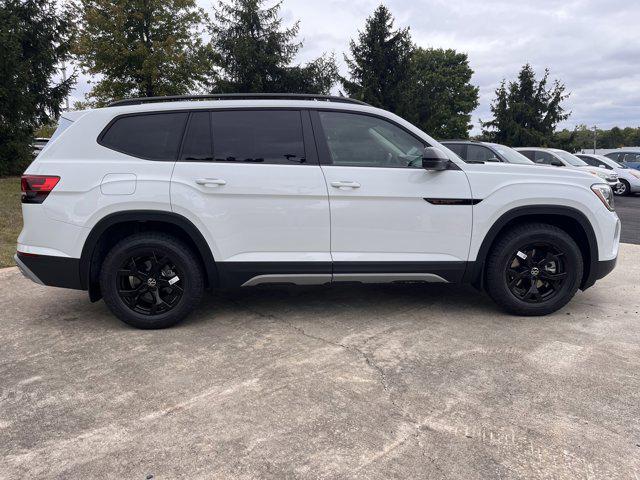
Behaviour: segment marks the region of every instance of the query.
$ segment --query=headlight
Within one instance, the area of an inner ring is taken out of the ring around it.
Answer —
[[[614,211],[614,197],[612,189],[608,185],[602,184],[595,184],[591,186],[592,191],[597,195],[609,211]]]
[[[594,174],[600,178],[607,180],[605,179],[607,179],[607,175],[603,173],[599,172],[594,172]]]

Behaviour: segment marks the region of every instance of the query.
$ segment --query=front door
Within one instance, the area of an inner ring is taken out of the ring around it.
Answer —
[[[426,171],[421,166],[421,154],[427,143],[398,125],[380,117],[363,114],[321,110],[312,113],[319,153],[328,190],[331,215],[331,252],[334,263],[334,281],[460,281],[468,256],[472,225],[472,203],[469,183],[464,172],[458,168],[444,171]]]
[[[190,116],[179,159],[175,165],[171,185],[172,210],[188,218],[205,232],[215,260],[222,286],[234,286],[281,282],[304,283],[324,283],[331,280],[331,265],[329,233],[330,226],[327,190],[317,159],[308,112],[288,109],[258,110],[229,109],[217,111],[194,111]]]

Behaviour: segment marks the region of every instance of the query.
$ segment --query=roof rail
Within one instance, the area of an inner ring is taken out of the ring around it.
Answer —
[[[144,104],[153,103],[183,101],[226,100],[306,100],[367,105],[367,103],[346,97],[312,94],[290,94],[268,93],[230,93],[226,94],[185,95],[183,95],[131,98],[119,100],[109,103],[108,107]]]

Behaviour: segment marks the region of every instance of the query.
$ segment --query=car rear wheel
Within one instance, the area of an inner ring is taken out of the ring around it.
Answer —
[[[171,236],[160,233],[149,232],[133,235],[124,239],[112,248],[103,262],[100,277],[100,285],[105,302],[112,312],[124,322],[137,328],[150,329],[165,328],[173,325],[184,319],[198,304],[202,296],[204,288],[204,279],[200,263],[188,246]]]
[[[489,294],[497,304],[510,313],[518,315],[546,315],[559,309],[568,303],[578,290],[583,273],[583,261],[581,251],[573,239],[564,231],[556,226],[545,224],[527,224],[514,228],[506,233],[492,249],[487,260],[486,275],[486,286]]]
[[[629,195],[630,191],[630,187],[629,183],[625,180],[620,180],[618,185],[616,189],[615,188],[615,193],[618,195],[625,196]]]

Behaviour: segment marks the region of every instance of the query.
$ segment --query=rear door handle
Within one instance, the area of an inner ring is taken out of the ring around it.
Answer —
[[[214,178],[199,178],[195,180],[196,184],[206,186],[204,187],[208,187],[221,186],[226,185],[226,181],[222,179]]]
[[[344,189],[353,189],[360,188],[361,186],[358,182],[352,181],[338,181],[334,182],[331,182],[331,186],[335,188]]]

